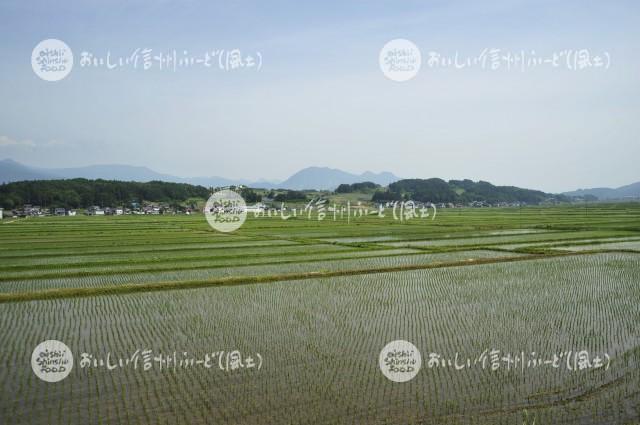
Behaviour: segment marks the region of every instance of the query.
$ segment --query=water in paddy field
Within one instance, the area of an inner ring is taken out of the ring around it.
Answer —
[[[638,417],[639,347],[637,304],[640,277],[637,256],[628,252],[491,264],[223,287],[45,300],[3,304],[0,309],[0,323],[5,331],[5,349],[0,352],[2,399],[0,414],[4,423],[256,423],[526,423],[626,423]],[[608,354],[609,366],[575,371],[543,365],[521,369],[440,366],[432,360],[436,355],[474,361],[486,350],[500,350],[500,355],[536,351],[545,361],[568,350],[587,350],[592,356]],[[194,356],[238,350],[246,367],[250,356],[256,366],[224,371],[217,366],[172,369],[80,366],[83,351],[102,359],[130,358],[137,349],[180,356],[184,349]],[[71,348],[75,363],[68,377],[57,383],[44,382],[33,374],[29,360],[34,346],[53,335]],[[391,381],[380,372],[379,355],[386,343],[398,339],[410,340],[421,353],[423,365],[412,380],[401,383]]]
[[[318,423],[573,424],[630,423],[638,420],[639,295],[640,267],[635,216],[623,217],[610,229],[591,226],[539,228],[537,209],[515,229],[501,213],[469,212],[472,216],[450,215],[441,224],[396,225],[371,219],[356,227],[300,222],[284,225],[280,219],[251,219],[234,235],[206,231],[199,217],[60,217],[20,220],[0,227],[0,325],[5,349],[0,350],[0,423],[26,424],[149,423],[314,424]],[[73,368],[52,372],[50,368],[68,364],[72,353]],[[592,219],[601,224],[609,212],[605,208]],[[65,345],[46,351],[53,339]],[[469,225],[480,213],[482,224]]]

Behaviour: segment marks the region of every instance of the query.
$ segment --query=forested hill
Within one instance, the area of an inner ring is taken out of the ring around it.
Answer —
[[[522,202],[530,204],[535,204],[547,201],[570,201],[568,196],[550,194],[540,191],[520,188],[512,186],[497,186],[485,181],[474,182],[470,180],[451,180],[447,182],[438,178],[429,179],[405,179],[390,184],[387,189],[378,191],[373,196],[373,201],[391,201],[409,199],[416,201],[432,202],[461,203],[480,201],[491,203],[508,202]]]
[[[44,207],[83,208],[93,205],[104,206],[120,206],[135,202],[141,203],[145,201],[171,203],[179,203],[191,198],[207,199],[210,193],[208,188],[182,183],[174,183],[158,181],[144,182],[127,182],[111,180],[91,180],[80,178],[61,180],[42,180],[14,182],[0,185],[0,207],[7,209],[21,208],[25,203]],[[366,183],[350,185],[340,185],[337,193],[350,192],[355,190],[373,192],[372,202],[380,202],[402,200],[409,200],[440,203],[467,203],[475,201],[487,202],[492,204],[501,202],[536,204],[547,201],[571,201],[570,197],[510,186],[496,186],[484,181],[474,182],[470,180],[452,180],[448,182],[437,178],[429,179],[406,179],[395,182],[384,188],[372,183]],[[259,202],[261,197],[257,197],[250,202]],[[256,196],[252,190],[246,190]]]
[[[92,205],[105,206],[115,206],[144,201],[165,202],[169,203],[185,201],[190,198],[207,198],[210,194],[208,188],[181,183],[171,183],[158,181],[144,182],[128,182],[105,180],[91,180],[79,178],[64,180],[43,180],[14,182],[0,185],[0,206],[7,209],[18,208],[25,204],[31,204],[46,207],[80,208]]]

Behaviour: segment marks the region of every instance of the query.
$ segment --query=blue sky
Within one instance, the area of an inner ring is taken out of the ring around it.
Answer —
[[[252,179],[283,179],[307,165],[329,166],[355,172],[388,170],[402,177],[468,178],[553,191],[596,186],[617,186],[640,180],[638,169],[640,123],[639,54],[640,3],[632,1],[435,1],[273,2],[117,1],[3,2],[0,6],[0,52],[4,61],[0,71],[0,156],[36,166],[66,167],[108,163],[143,165],[158,171],[183,176],[215,175]],[[127,57],[137,48],[152,48],[155,52],[176,50],[199,56],[206,51],[238,49],[263,55],[262,69],[226,71],[197,67],[175,71],[80,68],[80,52]],[[587,49],[593,54],[610,54],[610,68],[575,71],[545,67],[516,71],[480,69],[434,69],[424,66],[429,50],[446,55],[475,56],[488,47],[514,52],[534,50],[544,58],[566,49]],[[378,53],[387,40],[406,37],[422,51],[423,67],[415,78],[402,84],[385,79],[378,65]],[[31,69],[31,50],[42,40],[50,38],[64,40],[74,52],[75,66],[67,78],[57,82],[41,81]]]

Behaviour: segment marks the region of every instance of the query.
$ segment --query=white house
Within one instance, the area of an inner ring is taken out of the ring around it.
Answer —
[[[245,208],[245,212],[250,213],[257,213],[264,212],[265,208],[265,206],[261,204],[257,204],[253,205],[247,205]]]
[[[98,206],[91,206],[86,210],[86,214],[89,215],[105,215],[105,210],[101,208]]]

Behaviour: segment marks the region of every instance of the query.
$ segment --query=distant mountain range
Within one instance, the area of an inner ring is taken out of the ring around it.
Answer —
[[[257,181],[252,181],[240,179],[229,179],[217,176],[185,178],[157,172],[146,167],[114,164],[110,165],[96,165],[73,168],[40,168],[28,166],[10,159],[0,160],[0,183],[28,180],[41,180],[78,178],[146,182],[155,180],[160,181],[180,183],[186,183],[208,187],[220,187],[240,184],[252,187],[270,189],[278,188],[296,190],[312,189],[323,190],[333,190],[339,185],[345,183],[349,184],[365,181],[370,181],[384,186],[401,179],[388,172],[377,173],[367,172],[360,174],[355,174],[325,167],[309,167],[297,172],[283,182],[276,182],[263,180]]]
[[[616,188],[601,188],[581,189],[574,191],[562,193],[565,195],[575,197],[595,196],[597,198],[601,200],[616,200],[640,198],[640,182],[634,183]]]
[[[297,172],[282,182],[269,181],[265,180],[254,181],[239,179],[230,179],[218,176],[185,178],[157,172],[146,167],[114,164],[110,165],[96,165],[73,168],[40,168],[28,166],[10,159],[0,160],[0,183],[28,180],[68,179],[75,178],[98,179],[141,182],[160,181],[198,185],[209,187],[221,187],[240,184],[255,188],[274,189],[307,190],[313,189],[322,190],[333,190],[341,184],[350,184],[368,181],[385,186],[402,179],[389,172],[374,173],[368,171],[360,175],[326,167],[308,167]],[[581,189],[561,194],[571,197],[586,198],[593,196],[601,200],[619,200],[640,198],[640,181],[632,184],[616,188],[603,188]]]
[[[145,182],[152,181],[161,181],[208,186],[224,186],[250,183],[249,181],[233,180],[220,177],[205,177],[185,178],[159,173],[146,167],[114,164],[104,165],[96,165],[73,168],[40,168],[28,166],[10,159],[0,160],[0,182],[6,183],[16,181],[28,180],[61,179],[79,178]]]

